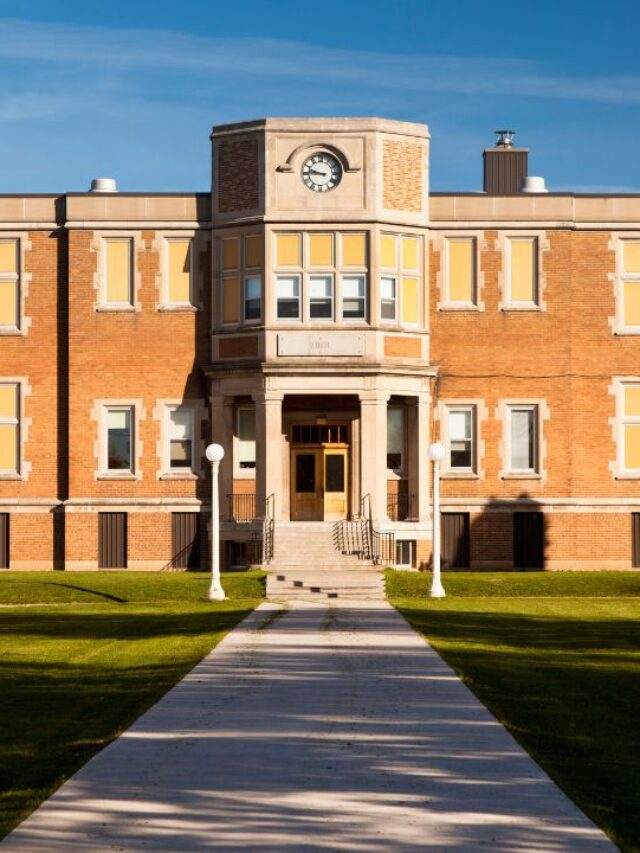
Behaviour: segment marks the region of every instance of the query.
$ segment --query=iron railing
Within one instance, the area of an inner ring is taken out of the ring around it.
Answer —
[[[246,523],[255,520],[256,516],[256,497],[255,493],[233,493],[227,495],[228,509],[228,516],[229,520],[240,523]]]
[[[374,528],[372,515],[370,494],[366,494],[361,501],[359,515],[353,519],[336,522],[333,529],[334,545],[344,554],[355,554],[378,565],[384,564],[391,566],[395,566],[395,534],[391,531],[380,532]]]
[[[266,498],[265,505],[265,511],[263,521],[263,547],[262,560],[263,564],[269,564],[273,558],[274,550],[275,522],[274,517],[275,496],[272,494]]]
[[[396,493],[394,494],[387,494],[387,516],[392,521],[406,521],[415,519],[414,510],[414,495],[406,493]]]

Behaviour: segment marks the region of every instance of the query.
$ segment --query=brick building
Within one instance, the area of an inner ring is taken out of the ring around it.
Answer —
[[[0,566],[7,568],[167,568],[206,565],[209,479],[203,448],[212,439],[227,449],[221,469],[223,559],[228,566],[277,558],[299,532],[326,550],[328,565],[350,550],[400,566],[428,563],[431,547],[429,442],[440,438],[446,449],[442,488],[444,556],[450,568],[628,568],[640,562],[640,196],[549,193],[527,174],[527,153],[505,137],[485,152],[483,193],[429,193],[429,131],[422,125],[375,119],[270,119],[213,128],[213,191],[194,194],[121,193],[104,180],[84,194],[0,196]]]

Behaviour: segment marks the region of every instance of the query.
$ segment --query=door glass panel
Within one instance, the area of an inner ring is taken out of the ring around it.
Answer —
[[[333,454],[325,456],[325,474],[326,492],[334,492],[343,493],[345,488],[344,463],[345,457],[341,455]]]
[[[315,478],[315,454],[298,454],[296,457],[296,491],[299,493],[313,493],[316,491]]]

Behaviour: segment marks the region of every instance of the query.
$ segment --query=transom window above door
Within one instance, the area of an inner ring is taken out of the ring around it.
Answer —
[[[330,444],[335,443],[348,444],[348,426],[345,424],[303,424],[301,425],[293,425],[291,429],[291,439],[293,444]]]

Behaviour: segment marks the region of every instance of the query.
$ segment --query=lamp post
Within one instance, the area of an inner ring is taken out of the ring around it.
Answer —
[[[437,442],[430,444],[428,450],[428,455],[433,464],[433,505],[432,509],[433,529],[433,551],[432,582],[429,594],[431,598],[443,598],[446,594],[441,582],[440,566],[441,560],[441,530],[440,507],[440,463],[445,455],[445,450],[442,444]]]
[[[212,574],[210,587],[207,594],[207,600],[224,600],[226,596],[220,582],[220,541],[219,518],[219,497],[218,480],[220,463],[224,456],[224,448],[219,444],[214,443],[207,446],[205,453],[212,466],[211,516],[211,566]]]

